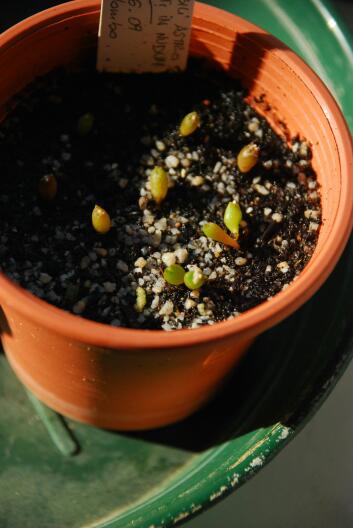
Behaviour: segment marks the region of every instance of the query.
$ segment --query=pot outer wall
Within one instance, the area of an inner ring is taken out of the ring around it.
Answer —
[[[0,287],[2,342],[9,361],[19,378],[38,398],[57,411],[80,421],[107,428],[126,430],[145,429],[173,423],[191,414],[212,396],[244,353],[256,335],[290,313],[311,296],[330,272],[342,251],[351,226],[352,199],[344,208],[341,236],[334,255],[325,255],[326,260],[315,282],[302,286],[302,295],[294,300],[281,292],[283,309],[271,312],[265,317],[254,318],[244,331],[238,331],[235,323],[232,331],[222,323],[209,340],[193,339],[183,345],[171,333],[167,340],[163,337],[163,345],[145,346],[145,331],[135,331],[133,340],[127,345],[120,345],[118,338],[115,347],[100,346],[96,339],[78,339],[76,334],[53,328],[49,313],[59,313],[78,328],[83,324],[81,319],[51,307],[39,323],[29,309],[23,310],[8,295],[7,287]],[[219,63],[233,75],[240,77],[249,90],[249,102],[265,115],[276,129],[289,138],[289,132],[300,130],[313,144],[313,166],[317,171],[322,190],[324,224],[321,230],[317,249],[303,276],[322,257],[325,245],[340,218],[338,210],[342,199],[339,148],[334,140],[334,135],[321,104],[292,69],[273,51],[286,47],[248,22],[208,6],[196,4],[191,43],[191,54],[207,57]],[[0,40],[0,70],[8,73],[0,81],[0,104],[3,117],[8,110],[5,103],[34,78],[58,66],[80,63],[90,56],[96,43],[99,15],[99,1],[81,0],[52,9],[41,15],[30,18]],[[119,331],[97,324],[101,333]],[[42,314],[47,304],[37,300]],[[33,297],[28,293],[23,297],[24,301]],[[249,312],[261,313],[257,308]]]
[[[200,346],[185,347],[178,349],[154,349],[146,351],[141,340],[140,347],[132,350],[102,348],[72,341],[43,327],[37,327],[32,322],[5,308],[12,335],[3,334],[3,342],[10,364],[22,382],[40,399],[54,409],[65,415],[100,427],[130,430],[161,426],[180,420],[199,408],[217,389],[249,344],[249,340],[236,343],[233,337]]]

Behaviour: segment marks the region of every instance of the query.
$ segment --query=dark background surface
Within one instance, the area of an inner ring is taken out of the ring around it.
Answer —
[[[353,34],[353,1],[351,0],[331,0],[331,3],[335,8],[340,15],[346,25],[351,31]]]

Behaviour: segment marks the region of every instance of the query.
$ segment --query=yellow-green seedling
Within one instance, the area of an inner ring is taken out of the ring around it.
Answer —
[[[94,115],[91,113],[85,113],[78,119],[77,126],[77,131],[80,136],[84,136],[88,135],[91,131],[93,127],[94,123]]]
[[[169,182],[168,176],[165,170],[161,167],[155,166],[151,172],[149,177],[150,185],[150,190],[153,198],[157,204],[160,204],[165,198],[168,192],[168,188]]]
[[[95,206],[92,212],[92,224],[94,228],[97,232],[101,234],[105,234],[110,230],[111,226],[111,220],[109,215],[106,210],[99,206],[100,205],[95,205]]]
[[[184,282],[184,278],[185,272],[184,268],[178,264],[173,264],[165,268],[163,275],[166,282],[172,285],[176,285],[176,286],[181,284]]]
[[[55,197],[57,193],[58,187],[57,180],[53,174],[44,175],[39,181],[38,186],[38,192],[41,198],[45,201],[52,201]]]
[[[196,290],[202,287],[206,279],[205,275],[202,273],[201,269],[200,269],[196,267],[191,270],[185,273],[184,278],[184,284],[191,290]]]
[[[220,242],[224,244],[232,247],[238,250],[240,247],[237,241],[233,238],[228,235],[221,227],[214,223],[207,223],[202,226],[202,230],[205,235],[209,238],[215,241]]]
[[[238,154],[237,159],[237,165],[240,172],[245,173],[249,172],[257,163],[259,158],[260,150],[258,146],[254,143],[249,143],[251,144],[246,145],[242,148]]]
[[[199,114],[195,111],[192,112],[187,114],[182,120],[180,124],[179,131],[181,136],[188,136],[195,132],[200,125],[200,118]]]
[[[239,229],[240,223],[242,219],[242,213],[239,204],[234,202],[230,202],[227,206],[224,213],[224,223],[226,226],[237,240],[239,236]]]
[[[146,291],[141,287],[137,287],[136,292],[136,302],[134,306],[135,310],[140,313],[143,311],[147,301],[146,295]]]

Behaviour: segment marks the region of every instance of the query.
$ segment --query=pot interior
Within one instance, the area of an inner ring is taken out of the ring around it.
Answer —
[[[323,108],[309,87],[283,56],[291,58],[295,55],[276,39],[239,18],[232,17],[228,25],[224,26],[224,18],[215,17],[205,18],[200,18],[196,8],[190,47],[191,55],[206,57],[233,76],[237,77],[248,90],[248,99],[251,105],[268,120],[274,128],[288,139],[298,136],[310,143],[313,155],[312,164],[321,186],[323,221],[317,247],[313,257],[303,273],[308,269],[327,242],[339,207],[340,195],[340,160],[334,135]],[[8,73],[0,79],[0,117],[8,111],[11,98],[36,77],[56,67],[79,64],[95,56],[99,15],[98,6],[92,5],[80,10],[79,18],[73,9],[68,13],[52,16],[51,22],[38,23],[15,36],[0,52],[0,69]]]

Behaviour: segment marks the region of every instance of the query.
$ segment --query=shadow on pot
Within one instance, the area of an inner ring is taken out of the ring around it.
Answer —
[[[283,50],[288,51],[288,47],[280,41],[274,39],[269,43],[268,35],[257,32],[248,32],[236,33],[235,40],[231,54],[228,49],[220,47],[219,45],[215,47],[208,30],[200,29],[196,26],[193,30],[193,36],[195,37],[192,41],[190,51],[192,55],[209,59],[212,64],[212,70],[215,66],[215,55],[213,50],[217,47],[217,61],[221,60],[225,63],[231,65],[227,72],[242,78],[242,83],[250,92],[258,82],[258,76],[262,69],[262,63],[266,59],[268,52],[275,50]],[[208,40],[210,40],[210,46],[206,45]]]
[[[0,305],[0,335],[6,334],[10,336],[12,335],[11,329],[10,328],[5,314],[3,310]]]

